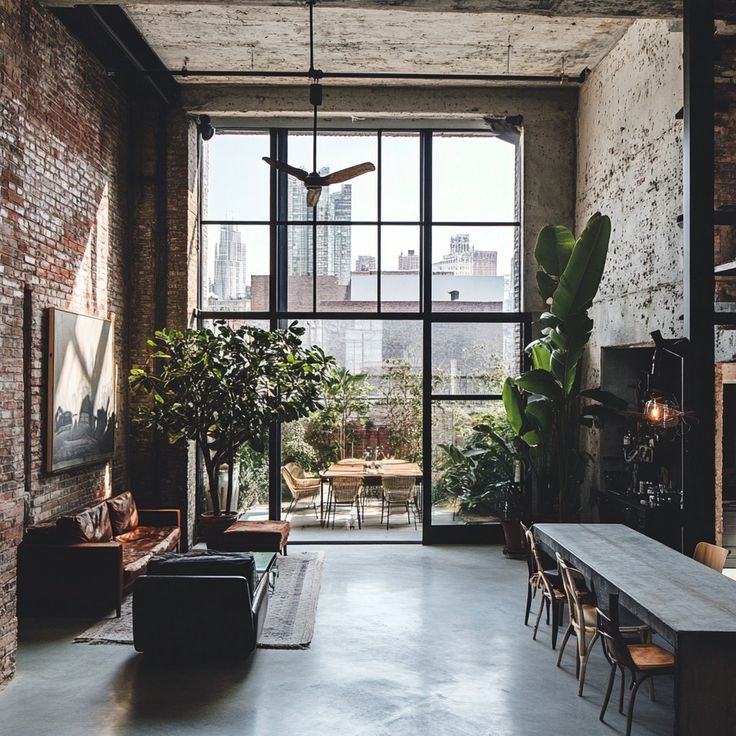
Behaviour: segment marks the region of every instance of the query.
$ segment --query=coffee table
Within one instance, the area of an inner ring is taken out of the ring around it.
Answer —
[[[278,567],[276,563],[279,554],[272,552],[250,552],[254,559],[255,566],[256,588],[258,588],[265,576],[270,590],[272,591],[275,586],[275,581],[278,576]]]

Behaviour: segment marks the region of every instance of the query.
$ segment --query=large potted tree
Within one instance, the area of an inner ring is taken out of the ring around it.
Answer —
[[[135,422],[165,435],[169,442],[194,441],[201,455],[206,473],[212,512],[218,531],[233,521],[234,515],[230,511],[233,493],[233,474],[237,450],[245,444],[258,453],[265,452],[270,427],[277,423],[286,423],[308,415],[319,407],[323,387],[334,361],[318,347],[303,347],[301,340],[305,330],[294,323],[284,329],[266,330],[253,326],[230,327],[225,321],[216,321],[214,327],[183,330],[161,329],[148,341],[151,351],[148,365],[131,370],[130,381],[133,390],[147,396],[135,415]],[[228,468],[227,498],[223,505],[220,500],[219,475],[223,464]]]
[[[506,379],[503,389],[503,399],[508,419],[517,435],[529,446],[542,496],[546,496],[558,517],[565,522],[574,519],[580,510],[580,488],[589,457],[578,447],[578,429],[581,423],[593,425],[609,410],[625,408],[625,402],[600,389],[580,390],[580,362],[593,329],[593,322],[588,313],[599,287],[606,261],[611,229],[610,219],[598,212],[591,217],[577,241],[568,227],[547,225],[539,234],[534,253],[538,265],[537,280],[539,292],[549,309],[539,317],[542,337],[527,345],[526,350],[533,368],[517,377]],[[580,406],[583,398],[593,399],[599,404]]]

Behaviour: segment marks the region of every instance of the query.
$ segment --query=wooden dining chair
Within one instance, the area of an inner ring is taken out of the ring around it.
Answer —
[[[726,559],[729,554],[729,550],[719,546],[705,542],[699,542],[696,546],[693,555],[693,559],[713,569],[718,572],[722,572],[725,564]]]
[[[599,635],[603,642],[605,655],[611,665],[609,680],[605,697],[599,718],[603,723],[605,714],[611,696],[617,668],[621,673],[621,685],[619,703],[619,712],[623,713],[625,682],[626,669],[631,673],[632,685],[628,708],[625,736],[630,736],[631,732],[633,711],[637,692],[642,683],[657,675],[671,675],[675,673],[675,657],[670,651],[651,643],[629,644],[625,642],[619,629],[601,610],[597,609]]]
[[[551,635],[552,649],[556,648],[557,635],[565,601],[565,593],[553,585],[543,566],[540,549],[535,540],[532,529],[528,529],[526,533],[527,544],[534,564],[534,575],[530,579],[530,585],[534,585],[534,592],[541,592],[540,603],[533,633],[533,640],[536,640],[539,625],[543,611],[546,607],[549,621],[549,611],[552,611],[552,631]]]
[[[528,625],[528,621],[533,600],[539,587],[538,582],[538,573],[536,567],[535,561],[528,542],[527,535],[529,528],[520,520],[520,525],[525,551],[528,575],[527,580],[527,593],[524,620],[524,626]],[[562,582],[558,570],[547,569],[543,571],[554,588],[562,591]]]

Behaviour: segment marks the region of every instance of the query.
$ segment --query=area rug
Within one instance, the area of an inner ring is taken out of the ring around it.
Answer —
[[[313,637],[324,559],[324,552],[293,552],[287,556],[280,556],[277,561],[278,571],[275,588],[270,597],[268,612],[258,647],[266,649],[307,649]],[[124,600],[119,618],[107,618],[95,623],[74,639],[74,643],[133,645],[132,595]]]

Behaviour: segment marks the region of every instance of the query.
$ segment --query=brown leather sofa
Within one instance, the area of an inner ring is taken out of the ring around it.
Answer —
[[[178,509],[137,509],[131,492],[124,493],[40,524],[28,527],[18,550],[18,614],[30,616],[80,615],[100,614],[115,608],[119,617],[123,596],[132,586],[136,578],[146,571],[148,561],[154,556],[178,549],[180,537],[180,514]]]

